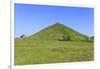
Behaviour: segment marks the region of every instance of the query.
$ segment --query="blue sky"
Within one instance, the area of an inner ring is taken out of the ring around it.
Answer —
[[[33,34],[39,31],[44,28],[48,27],[48,26],[57,23],[55,22],[60,22],[60,23],[65,25],[79,32],[88,36],[93,36],[94,34],[94,9],[92,8],[88,8],[76,7],[60,6],[56,6],[40,5],[24,4],[20,4],[16,3],[14,6],[14,14],[15,30],[15,37],[19,37],[20,35],[24,34],[28,36]]]

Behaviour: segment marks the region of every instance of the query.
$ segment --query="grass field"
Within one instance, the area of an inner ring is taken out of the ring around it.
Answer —
[[[41,41],[41,40],[22,39],[18,39],[16,40],[15,41],[15,65],[20,65],[35,64],[39,64],[54,63],[69,62],[75,62],[86,61],[90,61],[94,60],[94,48],[93,44],[94,46],[93,42],[89,42],[75,41],[64,41],[44,40]]]

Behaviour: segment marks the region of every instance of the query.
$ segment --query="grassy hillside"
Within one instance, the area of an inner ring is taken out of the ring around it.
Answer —
[[[70,40],[76,40],[74,41],[79,40],[87,40],[88,37],[85,35],[81,34],[78,32],[62,24],[58,23],[55,24],[50,26],[42,30],[37,33],[32,35],[31,37],[30,35],[30,38],[36,39],[47,40],[58,40],[59,38],[63,36],[70,37]],[[28,37],[28,38],[29,38],[29,37]]]
[[[15,65],[19,65],[34,64],[41,64],[52,63],[69,62],[75,62],[86,61],[90,61],[94,60],[94,45],[93,47],[94,43],[92,42],[88,42],[87,39],[88,37],[75,31],[72,29],[63,25],[63,24],[56,23],[56,24],[50,26],[44,29],[39,32],[28,37],[19,39],[15,39]],[[67,36],[71,39],[69,40],[60,41],[59,38],[63,36]]]

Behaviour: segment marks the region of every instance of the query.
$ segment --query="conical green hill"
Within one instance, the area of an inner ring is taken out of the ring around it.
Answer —
[[[81,34],[78,32],[62,24],[58,23],[55,24],[43,29],[43,30],[40,31],[35,34],[32,35],[27,38],[29,38],[43,40],[60,40],[62,39],[67,40],[65,39],[70,40],[87,40],[88,37],[85,35]]]

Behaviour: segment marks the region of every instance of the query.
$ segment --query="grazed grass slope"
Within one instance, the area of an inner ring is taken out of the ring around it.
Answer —
[[[62,24],[58,23],[55,24],[50,26],[40,31],[35,34],[34,34],[27,38],[31,38],[45,40],[57,40],[59,37],[64,35],[70,37],[70,40],[76,40],[74,41],[79,40],[77,41],[83,40],[81,41],[87,40],[88,37],[87,36],[80,33]]]
[[[35,64],[53,63],[66,62],[71,62],[86,61],[90,61],[94,59],[94,55],[93,50],[94,50],[93,46],[93,42],[88,42],[87,39],[88,37],[75,31],[74,30],[67,27],[61,24],[57,23],[44,29],[37,33],[25,38],[19,39],[15,39],[15,64],[18,65]],[[57,39],[63,35],[65,35],[70,37],[70,40],[68,41],[60,41]]]

